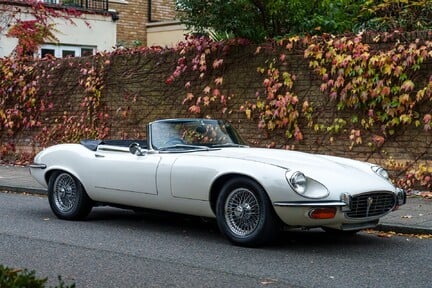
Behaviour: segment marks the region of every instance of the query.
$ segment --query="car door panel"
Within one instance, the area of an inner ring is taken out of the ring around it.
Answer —
[[[143,156],[134,155],[128,152],[106,151],[96,151],[92,169],[93,173],[91,182],[94,190],[102,193],[105,191],[118,191],[118,193],[137,193],[157,195],[156,176],[157,168],[160,160],[160,156],[156,154],[150,154]]]

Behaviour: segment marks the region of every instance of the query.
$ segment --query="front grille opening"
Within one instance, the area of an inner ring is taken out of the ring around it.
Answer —
[[[382,215],[387,213],[393,209],[396,203],[396,198],[393,193],[379,192],[373,193],[367,193],[359,195],[352,197],[350,206],[351,210],[345,213],[349,218],[364,218],[378,216]]]

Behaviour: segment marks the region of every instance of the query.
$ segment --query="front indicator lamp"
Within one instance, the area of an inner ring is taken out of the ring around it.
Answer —
[[[309,217],[312,219],[331,219],[335,217],[336,213],[336,208],[330,207],[328,208],[316,208],[309,211]]]

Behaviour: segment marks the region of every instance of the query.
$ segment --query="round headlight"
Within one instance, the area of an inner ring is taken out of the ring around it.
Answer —
[[[378,166],[373,166],[372,169],[374,172],[383,178],[389,180],[389,175],[387,171],[383,168]]]
[[[290,185],[294,191],[300,194],[304,194],[306,190],[307,184],[307,179],[305,175],[301,172],[294,172],[288,180]]]

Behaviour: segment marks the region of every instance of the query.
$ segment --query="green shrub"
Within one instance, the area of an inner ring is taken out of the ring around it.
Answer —
[[[10,268],[0,265],[0,288],[41,288],[45,287],[46,281],[47,283],[48,278],[37,278],[34,271],[29,271],[26,269],[16,269]],[[71,288],[75,287],[75,283],[70,286],[66,286],[59,275],[59,285],[54,287],[65,288],[69,287]]]

